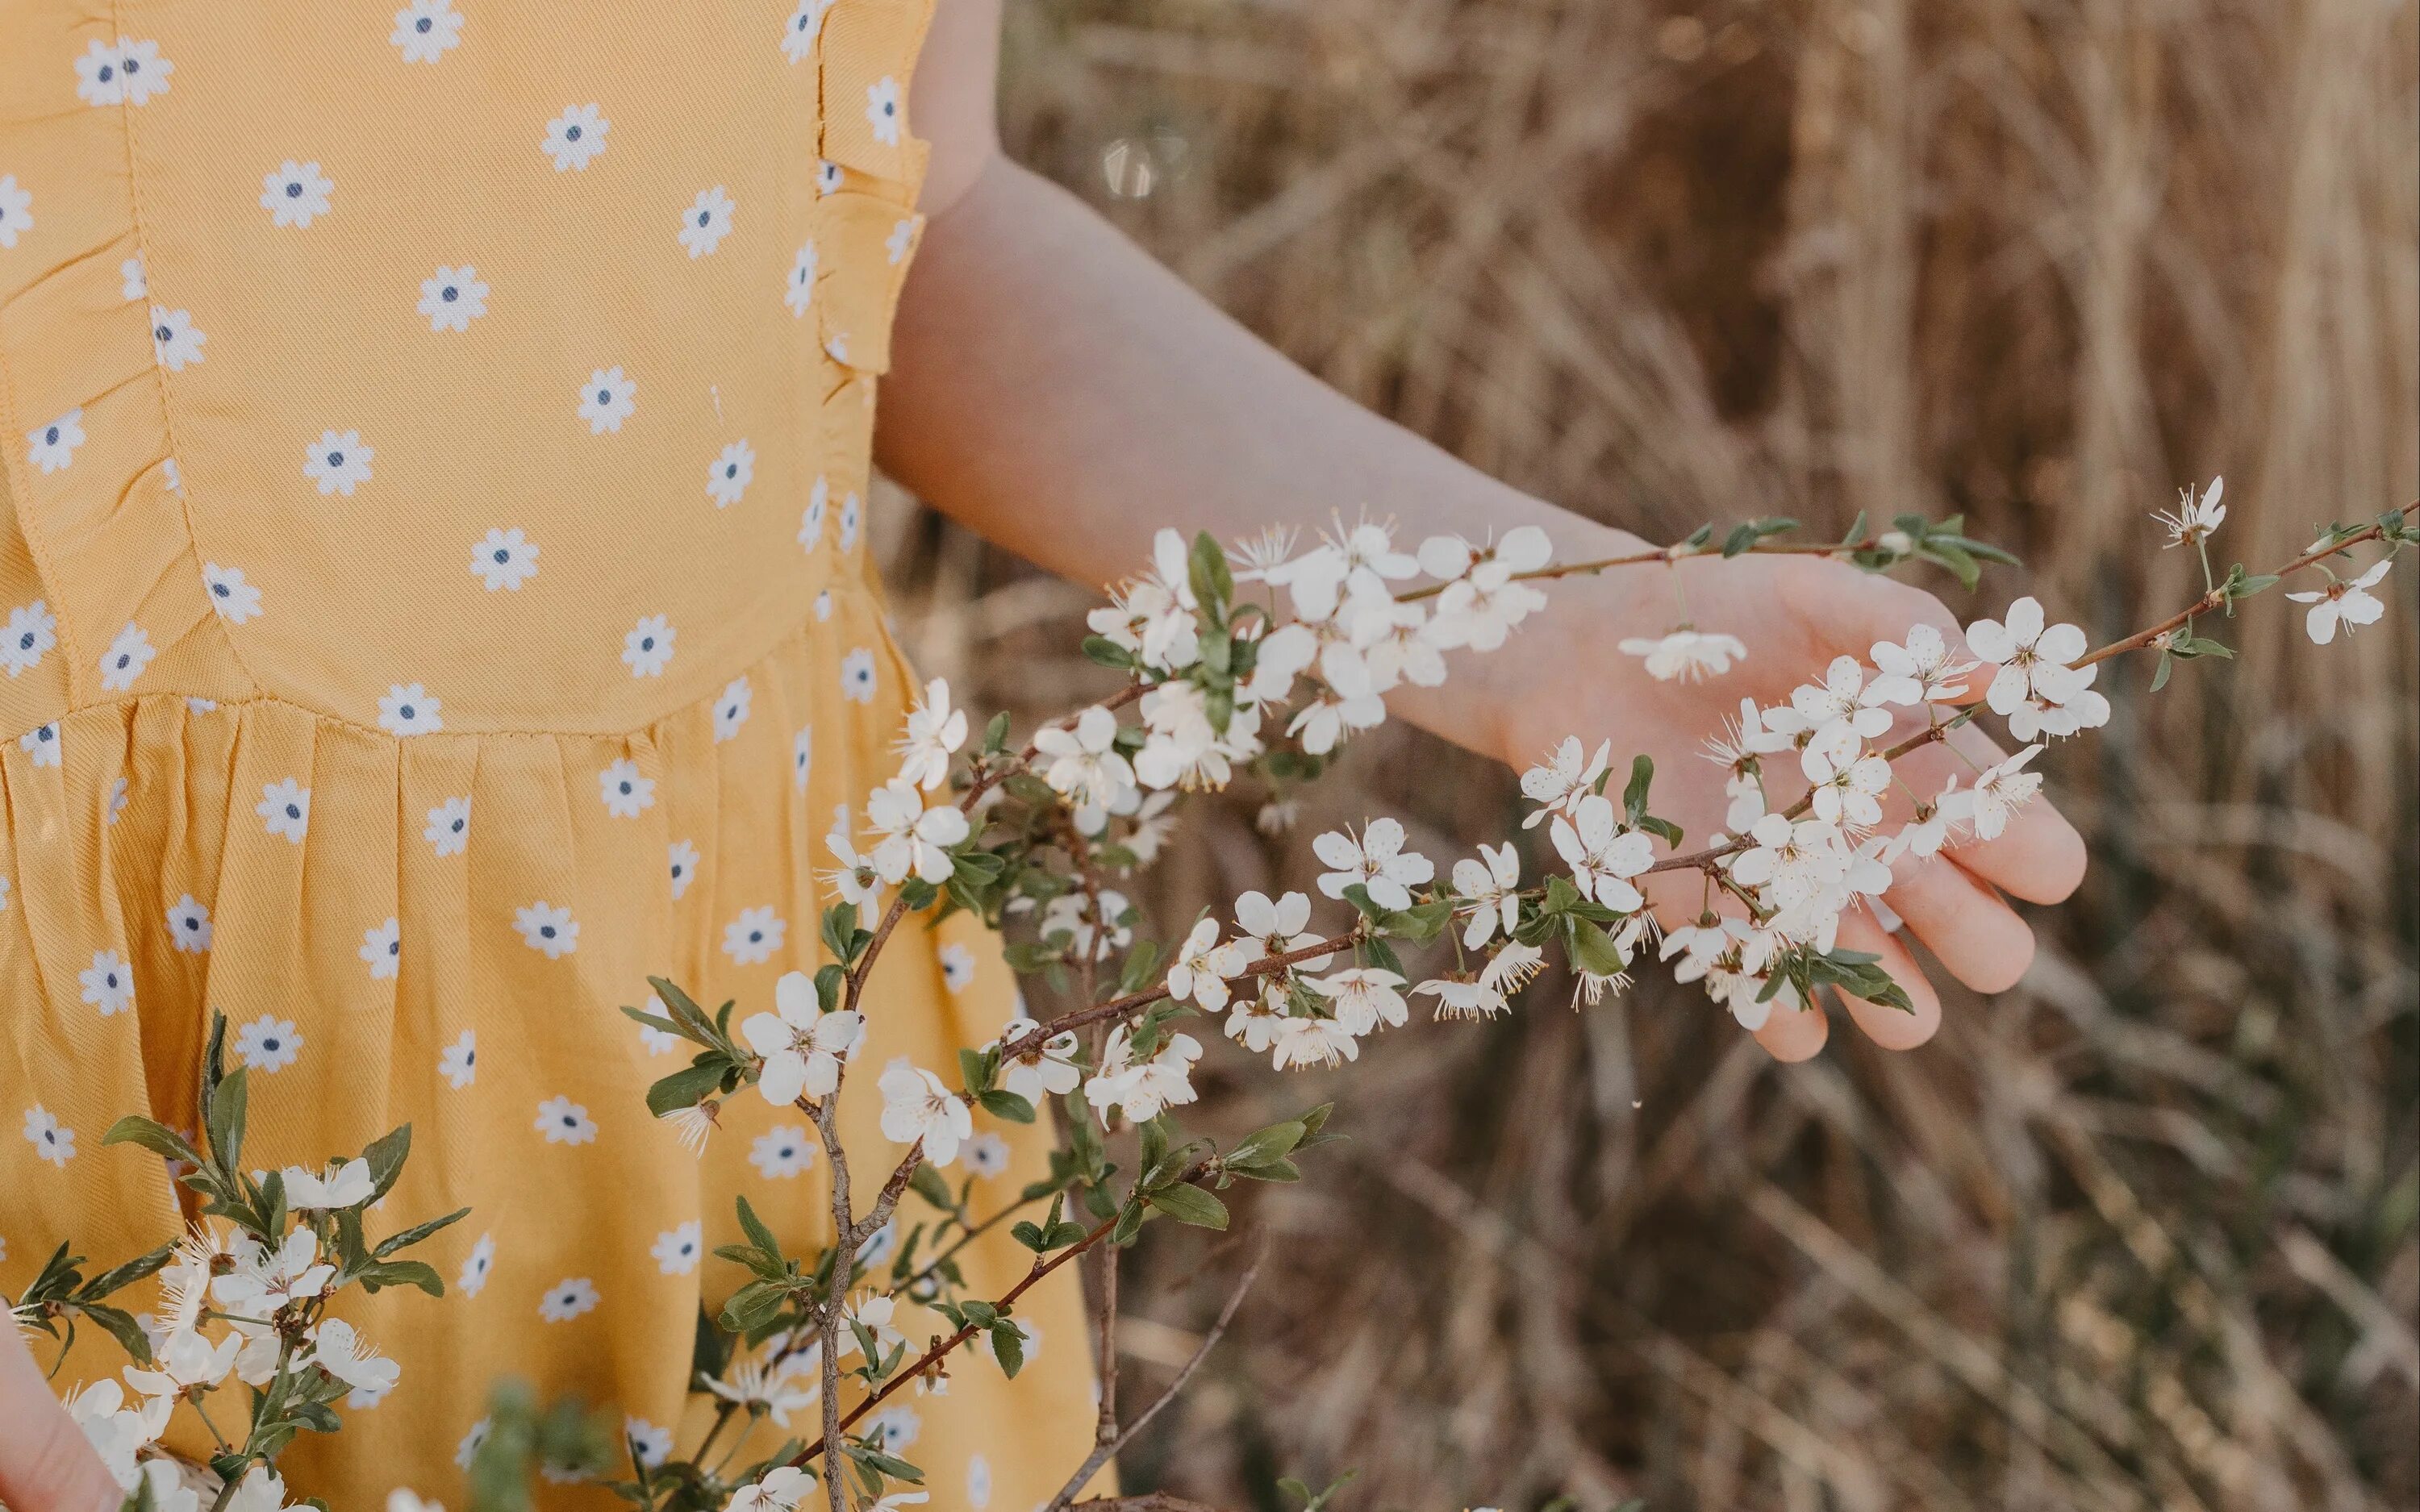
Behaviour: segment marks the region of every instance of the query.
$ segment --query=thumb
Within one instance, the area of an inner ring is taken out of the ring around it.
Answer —
[[[115,1512],[126,1496],[54,1395],[12,1320],[0,1326],[0,1502],[13,1512]]]

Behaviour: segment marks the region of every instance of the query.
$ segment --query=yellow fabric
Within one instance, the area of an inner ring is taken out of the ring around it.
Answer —
[[[915,241],[923,147],[904,131],[904,89],[931,0],[752,0],[708,6],[447,0],[13,0],[0,10],[0,1291],[22,1286],[59,1241],[111,1259],[173,1237],[181,1216],[160,1161],[100,1135],[131,1110],[188,1127],[207,1014],[224,1011],[254,1079],[248,1165],[312,1163],[410,1121],[416,1152],[380,1216],[393,1227],[462,1205],[473,1215],[426,1247],[450,1291],[350,1298],[343,1310],[404,1366],[400,1389],[291,1455],[292,1486],[344,1509],[376,1506],[397,1483],[459,1505],[458,1458],[497,1372],[516,1372],[661,1428],[682,1423],[694,1316],[741,1279],[711,1252],[741,1192],[801,1251],[826,1231],[824,1176],[798,1116],[740,1096],[700,1161],[644,1113],[644,1088],[683,1060],[614,1011],[645,1000],[649,972],[763,1009],[782,970],[817,965],[822,836],[893,764],[888,747],[913,689],[865,565],[861,500],[892,306]],[[927,1467],[934,1507],[1032,1506],[1083,1455],[1092,1391],[1073,1284],[1034,1294],[1039,1346],[1014,1396],[987,1357],[963,1361],[946,1396],[904,1394],[892,1422],[899,1452]],[[993,1039],[1016,1000],[994,943],[964,919],[903,933],[873,982],[870,1037],[847,1106],[852,1146],[884,1165],[873,1077],[895,1055],[946,1069],[956,1046]],[[988,1211],[1042,1167],[1044,1133],[1004,1128],[1013,1154],[975,1199]],[[1005,1289],[1021,1252],[985,1245],[968,1270],[979,1294]]]

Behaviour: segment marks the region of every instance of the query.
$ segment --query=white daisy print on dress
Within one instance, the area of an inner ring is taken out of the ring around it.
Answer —
[[[860,648],[850,652],[844,657],[840,671],[842,692],[845,699],[862,703],[870,703],[876,690],[876,671],[871,649]]]
[[[871,1419],[866,1431],[879,1437],[882,1451],[894,1457],[915,1443],[921,1432],[921,1415],[915,1409],[902,1405],[886,1410]]]
[[[381,728],[399,737],[435,733],[442,729],[440,700],[428,694],[423,685],[416,683],[409,685],[391,685],[389,692],[379,701],[379,723]]]
[[[692,258],[713,254],[732,228],[736,206],[723,186],[716,185],[698,193],[690,208],[683,214],[677,239]]]
[[[391,917],[381,923],[365,931],[358,954],[368,966],[372,980],[394,980],[399,972],[400,941],[399,919]]]
[[[812,606],[812,610],[817,622],[827,622],[830,619],[834,607],[833,594],[827,589],[819,592]]]
[[[785,59],[794,65],[802,62],[813,53],[824,18],[834,0],[802,0],[785,21],[780,46]]]
[[[845,552],[854,549],[858,541],[862,516],[862,505],[859,495],[853,491],[845,495],[840,507],[838,518],[838,547]]]
[[[362,441],[359,431],[335,432],[326,429],[317,442],[306,445],[303,472],[316,482],[320,496],[337,493],[351,497],[356,487],[372,477],[370,465],[375,451]]]
[[[548,1143],[578,1146],[593,1143],[597,1136],[597,1126],[584,1106],[574,1103],[566,1097],[556,1096],[540,1103],[534,1127],[544,1134]]]
[[[675,1441],[671,1428],[654,1425],[642,1418],[625,1415],[623,1437],[640,1465],[648,1469],[660,1464],[670,1456]]]
[[[692,1273],[699,1262],[702,1247],[702,1226],[691,1220],[658,1235],[651,1248],[651,1253],[659,1267],[659,1273],[668,1275]]]
[[[753,452],[748,441],[743,439],[725,446],[709,466],[706,491],[718,508],[727,507],[739,501],[752,478]]]
[[[811,240],[798,250],[784,285],[783,301],[794,316],[803,316],[811,306],[819,268],[819,256],[815,246]]]
[[[32,198],[30,192],[20,187],[13,175],[0,175],[0,249],[14,248],[21,235],[31,228],[34,223],[31,213]],[[140,293],[128,295],[130,299],[141,298]]]
[[[406,63],[436,63],[447,50],[458,45],[464,18],[453,8],[452,0],[414,0],[395,13],[390,43],[399,49]]]
[[[970,1504],[977,1512],[984,1512],[991,1500],[993,1489],[992,1473],[986,1457],[976,1453],[969,1460],[967,1474],[967,1498]]]
[[[651,1057],[670,1053],[687,1042],[682,1037],[656,1027],[651,1025],[636,1025],[643,1045]],[[668,1017],[659,996],[650,993],[648,1011]]]
[[[100,950],[95,952],[91,964],[79,973],[83,1001],[97,1008],[101,1016],[106,1017],[127,1011],[132,1006],[134,991],[131,968],[128,963],[114,951]]]
[[[21,735],[19,742],[22,749],[26,752],[35,767],[55,767],[61,764],[60,728],[54,720],[40,726]]]
[[[599,775],[600,796],[610,815],[615,817],[635,818],[653,804],[656,780],[644,775],[636,762],[623,757],[612,763]]]
[[[206,952],[210,947],[213,931],[209,910],[191,894],[187,893],[165,910],[165,921],[176,950],[190,953]]]
[[[216,711],[219,705],[215,701],[199,697],[188,697],[185,701],[190,714],[196,716],[206,715]]]
[[[541,1301],[539,1310],[541,1318],[548,1322],[566,1321],[592,1310],[598,1304],[599,1295],[594,1283],[586,1278],[567,1278],[549,1289]]]
[[[168,88],[168,77],[174,70],[173,62],[159,55],[156,41],[118,39],[113,46],[97,39],[88,43],[85,54],[74,61],[78,96],[94,106],[112,106],[123,103],[139,106]]]
[[[442,1049],[439,1058],[439,1072],[454,1090],[462,1090],[474,1083],[476,1072],[476,1040],[474,1031],[466,1028],[454,1041]]]
[[[243,625],[262,612],[260,589],[248,583],[241,569],[223,567],[215,563],[205,563],[201,571],[213,610],[233,625]]]
[[[794,770],[794,787],[802,794],[808,786],[813,764],[813,727],[800,728],[794,738],[793,755]]]
[[[894,268],[904,262],[912,249],[922,218],[912,216],[899,220],[885,241],[888,263]]]
[[[582,389],[578,409],[579,417],[588,423],[592,435],[619,431],[624,421],[634,411],[635,384],[618,365],[608,369],[594,369]]]
[[[641,619],[626,636],[622,657],[635,679],[661,675],[673,655],[676,633],[665,615],[652,615]]]
[[[821,542],[828,515],[830,487],[827,478],[818,475],[811,486],[809,501],[803,512],[798,537],[799,542],[812,553]]]
[[[713,712],[713,736],[717,743],[727,741],[736,735],[748,717],[752,699],[752,690],[747,678],[743,675],[729,683],[717,701]]]
[[[489,530],[473,548],[469,570],[480,579],[489,591],[516,591],[536,572],[540,548],[528,540],[522,529]]]
[[[987,1179],[999,1175],[1007,1168],[1010,1161],[1010,1148],[999,1134],[987,1131],[962,1146],[962,1161],[974,1175]]]
[[[302,843],[307,830],[312,791],[291,777],[263,785],[261,800],[256,805],[256,811],[263,820],[269,832],[296,844]]]
[[[549,122],[541,146],[559,172],[582,170],[604,149],[610,123],[596,103],[570,107]]]
[[[43,1106],[38,1103],[24,1112],[23,1121],[23,1137],[32,1144],[39,1158],[63,1169],[68,1161],[75,1155],[75,1131],[62,1123]]]
[[[161,466],[165,485],[170,491],[181,496],[183,491],[180,468],[177,459],[173,457],[162,458]]]
[[[818,161],[815,177],[815,182],[819,196],[828,196],[843,188],[845,180],[844,171],[838,163],[828,159]]]
[[[10,610],[4,632],[0,632],[0,664],[12,679],[38,665],[45,654],[56,645],[56,620],[44,600],[37,600]]]
[[[271,212],[273,224],[278,226],[307,227],[315,218],[330,212],[334,186],[317,162],[300,162],[287,159],[276,169],[264,176],[260,206]]]
[[[454,1460],[459,1468],[467,1470],[492,1431],[492,1417],[482,1417],[471,1427],[458,1445]]]
[[[770,958],[783,943],[786,927],[771,907],[751,907],[743,910],[737,918],[726,925],[722,944],[723,951],[741,965],[759,964]]]
[[[868,85],[865,112],[875,141],[888,147],[897,147],[901,141],[903,110],[900,86],[894,78],[886,76]]]
[[[115,825],[130,801],[130,784],[128,779],[122,776],[114,779],[109,796],[104,809],[104,824]],[[0,887],[0,908],[6,907],[6,888]]]
[[[45,475],[63,470],[71,465],[74,450],[85,442],[85,435],[82,424],[83,411],[80,407],[27,433],[30,460]]]
[[[471,799],[465,796],[448,798],[427,811],[423,834],[437,855],[442,856],[461,854],[467,847],[467,832],[471,810]]]
[[[142,255],[138,255],[123,259],[120,266],[122,296],[128,302],[137,302],[147,299],[147,279]]]
[[[953,994],[962,993],[973,981],[977,964],[973,952],[965,944],[954,942],[942,947],[938,953],[945,988]]]
[[[686,839],[671,842],[668,848],[672,897],[676,901],[682,897],[694,879],[701,856],[694,844]]]
[[[566,908],[552,906],[542,900],[516,910],[514,922],[525,944],[553,960],[576,949],[579,926]]]
[[[189,312],[154,306],[150,309],[156,361],[171,372],[178,372],[189,365],[202,362],[207,336],[194,326]]]
[[[234,1051],[246,1068],[271,1074],[293,1063],[298,1057],[303,1041],[294,1021],[266,1013],[238,1028],[233,1042]]]
[[[492,1271],[497,1249],[490,1233],[483,1233],[473,1245],[458,1274],[457,1287],[464,1297],[475,1297],[485,1287]],[[483,1443],[490,1424],[484,1418],[463,1441],[474,1455],[478,1444]]]
[[[814,1158],[814,1147],[803,1126],[782,1125],[776,1127],[752,1140],[748,1159],[767,1180],[795,1178],[812,1167]]]
[[[102,689],[120,692],[132,686],[158,654],[147,634],[137,625],[131,623],[119,631],[100,659],[99,667]]]
[[[466,264],[458,268],[441,267],[421,284],[421,297],[416,306],[417,313],[429,320],[431,331],[436,332],[467,331],[471,320],[486,314],[489,285],[476,277],[474,267]]]

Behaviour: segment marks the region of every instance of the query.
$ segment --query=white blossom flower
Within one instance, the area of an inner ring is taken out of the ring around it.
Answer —
[[[242,1340],[231,1332],[214,1345],[195,1332],[188,1331],[171,1336],[164,1349],[155,1350],[151,1369],[127,1365],[120,1371],[127,1383],[144,1396],[175,1397],[194,1388],[207,1389],[217,1386],[233,1369]]]
[[[813,980],[802,971],[786,972],[775,985],[776,1012],[752,1014],[741,1026],[742,1038],[765,1059],[757,1087],[767,1102],[785,1107],[803,1095],[821,1100],[837,1088],[843,1064],[854,1057],[863,1039],[863,1019],[851,1010],[822,1013]]]
[[[1498,926],[1509,938],[1518,923],[1519,856],[1511,842],[1493,848],[1481,842],[1480,857],[1457,860],[1451,874],[1454,889],[1473,910],[1464,933],[1465,949],[1476,949],[1485,944]]]
[[[212,1280],[211,1295],[225,1311],[265,1321],[287,1305],[320,1296],[335,1273],[335,1267],[318,1260],[318,1236],[305,1226],[292,1229],[273,1251],[247,1234],[238,1234],[229,1242],[235,1267]]]
[[[473,319],[486,315],[489,285],[476,276],[475,268],[468,264],[458,267],[440,267],[420,284],[421,295],[415,312],[429,321],[432,332],[465,332]]]
[[[1198,1096],[1189,1080],[1191,1064],[1201,1057],[1202,1047],[1191,1036],[1181,1033],[1170,1035],[1148,1060],[1134,1060],[1129,1026],[1121,1025],[1112,1030],[1104,1045],[1099,1069],[1085,1088],[1086,1098],[1106,1122],[1109,1107],[1119,1107],[1129,1122],[1148,1122],[1166,1107],[1191,1103]]]
[[[947,780],[951,758],[963,747],[969,733],[966,712],[953,708],[947,681],[938,678],[931,680],[906,720],[905,733],[895,748],[903,760],[899,779],[930,792]]]
[[[1307,894],[1289,890],[1274,902],[1256,889],[1240,895],[1233,905],[1238,935],[1224,948],[1219,965],[1231,976],[1260,961],[1277,958],[1318,943],[1318,937],[1307,931],[1311,907]],[[1323,969],[1332,957],[1326,954],[1295,963],[1297,967],[1310,972]]]
[[[1406,1007],[1401,991],[1405,981],[1400,974],[1381,968],[1356,966],[1307,980],[1309,985],[1329,998],[1336,1021],[1350,1035],[1368,1035],[1381,1023],[1400,1027],[1406,1020]]]
[[[1312,1066],[1333,1067],[1342,1060],[1357,1059],[1358,1044],[1351,1031],[1338,1020],[1298,1016],[1286,1016],[1278,1022],[1272,1044],[1274,1070],[1298,1069]]]
[[[2189,544],[2196,545],[2210,538],[2223,523],[2226,513],[2223,503],[2224,479],[2217,476],[2197,500],[2192,486],[2181,487],[2179,506],[2174,513],[2155,512],[2152,517],[2169,532],[2168,547]]]
[[[1906,706],[1950,701],[1964,695],[1963,676],[1977,665],[1959,658],[1951,652],[1947,639],[1934,626],[1920,624],[1911,627],[1902,643],[1877,641],[1869,649],[1877,672],[1866,690],[1878,702]]]
[[[1325,755],[1335,749],[1349,733],[1376,727],[1386,718],[1386,708],[1362,656],[1349,645],[1333,641],[1322,650],[1319,665],[1322,686],[1316,697],[1298,711],[1288,724],[1286,734],[1298,739],[1306,754]]]
[[[1610,757],[1610,740],[1602,743],[1592,756],[1585,756],[1585,748],[1577,737],[1566,736],[1558,748],[1522,774],[1519,784],[1525,796],[1541,807],[1524,819],[1523,828],[1530,828],[1559,813],[1574,812],[1578,802],[1594,792],[1606,770]]]
[[[735,204],[723,186],[717,185],[698,193],[690,206],[683,214],[677,239],[692,259],[712,254],[732,229]]]
[[[1814,815],[1826,823],[1867,828],[1882,823],[1881,795],[1888,790],[1891,780],[1890,764],[1883,756],[1868,751],[1854,736],[1837,729],[1833,738],[1817,738],[1801,754],[1801,767],[1812,789],[1810,795]]]
[[[852,1295],[845,1305],[845,1320],[862,1327],[875,1337],[877,1357],[888,1354],[891,1349],[905,1342],[905,1336],[893,1324],[897,1305],[895,1298],[888,1295],[861,1291]],[[861,1352],[854,1329],[844,1329],[839,1357],[844,1358]]]
[[[1967,626],[1967,643],[1979,659],[1997,668],[1986,696],[1990,708],[2006,717],[2032,700],[2060,705],[2090,686],[2098,671],[2097,666],[2076,669],[2070,665],[2084,655],[2087,644],[2082,628],[2071,624],[2047,625],[2040,604],[2029,595],[2010,605],[2005,624],[1985,619]]]
[[[399,920],[393,916],[381,923],[366,930],[357,954],[368,966],[373,980],[394,980],[399,973],[400,940]]]
[[[401,1372],[398,1363],[381,1356],[344,1319],[325,1319],[318,1326],[310,1362],[359,1394],[380,1398],[394,1387]]]
[[[880,879],[894,886],[912,874],[937,887],[950,878],[954,865],[947,848],[964,842],[970,830],[966,815],[954,804],[924,809],[921,792],[914,785],[895,779],[872,792],[867,804],[868,828],[880,837],[868,859]]]
[[[1705,677],[1726,674],[1734,661],[1745,658],[1745,645],[1733,636],[1682,627],[1656,638],[1623,638],[1616,646],[1621,653],[1642,658],[1644,670],[1657,681],[1697,682]]]
[[[814,1487],[814,1482],[805,1471],[783,1465],[768,1470],[758,1481],[739,1487],[725,1504],[722,1512],[794,1512]]]
[[[272,213],[272,224],[280,226],[307,227],[315,218],[330,212],[334,186],[316,161],[304,162],[287,160],[276,169],[264,175],[259,205]]]
[[[1135,770],[1114,748],[1119,726],[1113,713],[1098,704],[1081,712],[1072,730],[1056,725],[1043,727],[1032,738],[1036,751],[1049,763],[1042,773],[1046,781],[1056,791],[1082,804],[1109,804],[1121,790],[1135,785]]]
[[[1568,820],[1559,815],[1550,825],[1550,837],[1559,855],[1564,859],[1581,891],[1606,907],[1624,914],[1641,908],[1644,898],[1629,879],[1648,872],[1653,861],[1652,843],[1643,832],[1622,830],[1612,801],[1593,793],[1581,798]]]
[[[658,677],[663,672],[674,654],[676,631],[666,616],[659,614],[642,617],[626,636],[622,657],[634,678]]]
[[[2042,775],[2024,769],[2042,748],[2039,744],[2026,746],[2012,756],[1980,774],[1971,791],[1971,824],[1977,837],[1988,841],[2002,835],[2010,817],[2042,789]]]
[[[558,172],[582,170],[604,149],[611,122],[602,116],[597,103],[569,107],[548,123],[541,146]]]
[[[372,478],[370,465],[375,450],[362,441],[358,431],[336,432],[325,429],[317,442],[306,446],[303,472],[314,481],[321,497],[335,493],[351,498],[357,486]]]
[[[826,839],[826,844],[842,865],[818,874],[837,893],[839,902],[856,906],[861,918],[872,917],[879,911],[883,879],[870,856],[861,856],[852,844],[850,813],[847,804],[836,805],[832,830]]]
[[[411,0],[395,14],[390,44],[400,50],[404,63],[435,63],[449,50],[458,44],[464,18],[453,8],[452,0]]]
[[[1206,918],[1198,920],[1185,941],[1176,949],[1165,981],[1171,998],[1180,1001],[1190,999],[1212,1014],[1223,1011],[1231,995],[1226,978],[1230,970],[1231,954],[1218,944],[1220,930],[1216,918]]]
[[[754,455],[749,442],[743,439],[725,445],[708,467],[706,492],[718,508],[723,508],[738,501],[752,480]]]
[[[595,368],[581,389],[577,410],[579,417],[589,424],[592,435],[617,432],[635,409],[635,381],[627,377],[622,367]]]
[[[1794,823],[1785,815],[1775,813],[1762,816],[1745,837],[1755,842],[1730,858],[1730,877],[1743,887],[1761,889],[1769,903],[1789,907],[1840,881],[1846,872],[1847,856],[1837,823],[1814,817]]]
[[[904,1063],[895,1063],[878,1079],[877,1088],[885,1101],[879,1125],[885,1137],[897,1145],[914,1145],[921,1141],[923,1159],[937,1167],[945,1167],[953,1162],[962,1142],[973,1136],[971,1116],[966,1104],[949,1091],[937,1074]]]
[[[1412,988],[1413,994],[1433,995],[1438,999],[1435,1016],[1439,1020],[1492,1018],[1509,1006],[1503,993],[1495,986],[1481,981],[1434,978]]]
[[[2384,612],[2383,603],[2368,591],[2381,580],[2391,566],[2392,558],[2382,558],[2353,579],[2333,580],[2324,590],[2288,593],[2286,596],[2291,601],[2311,605],[2306,617],[2306,632],[2314,644],[2324,645],[2333,642],[2340,624],[2349,635],[2354,627],[2376,623]]]
[[[1078,1053],[1078,1039],[1071,1029],[1046,1040],[1033,1060],[1004,1057],[999,1081],[1002,1088],[1037,1105],[1047,1097],[1063,1095],[1074,1089],[1080,1080],[1080,1071],[1075,1062]],[[1012,1020],[998,1045],[1024,1042],[1018,1037],[1034,1022],[1029,1019]]]
[[[1402,850],[1406,836],[1399,821],[1384,816],[1370,823],[1357,841],[1348,831],[1329,831],[1314,839],[1313,853],[1330,870],[1319,878],[1320,890],[1330,898],[1342,900],[1349,886],[1362,884],[1373,903],[1387,910],[1404,910],[1412,905],[1408,887],[1427,883],[1434,877],[1434,866],[1425,856]]]

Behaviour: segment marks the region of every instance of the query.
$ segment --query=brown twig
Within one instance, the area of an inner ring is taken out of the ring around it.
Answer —
[[[1122,1431],[1115,1427],[1113,1416],[1105,1412],[1106,1429],[1098,1436],[1095,1448],[1047,1505],[1044,1512],[1069,1512],[1074,1505],[1102,1506],[1100,1499],[1078,1504],[1071,1501],[1100,1470],[1187,1385],[1195,1373],[1230,1327],[1245,1297],[1254,1284],[1267,1251],[1264,1239],[1257,1255],[1229,1296],[1212,1328],[1161,1394]]]

